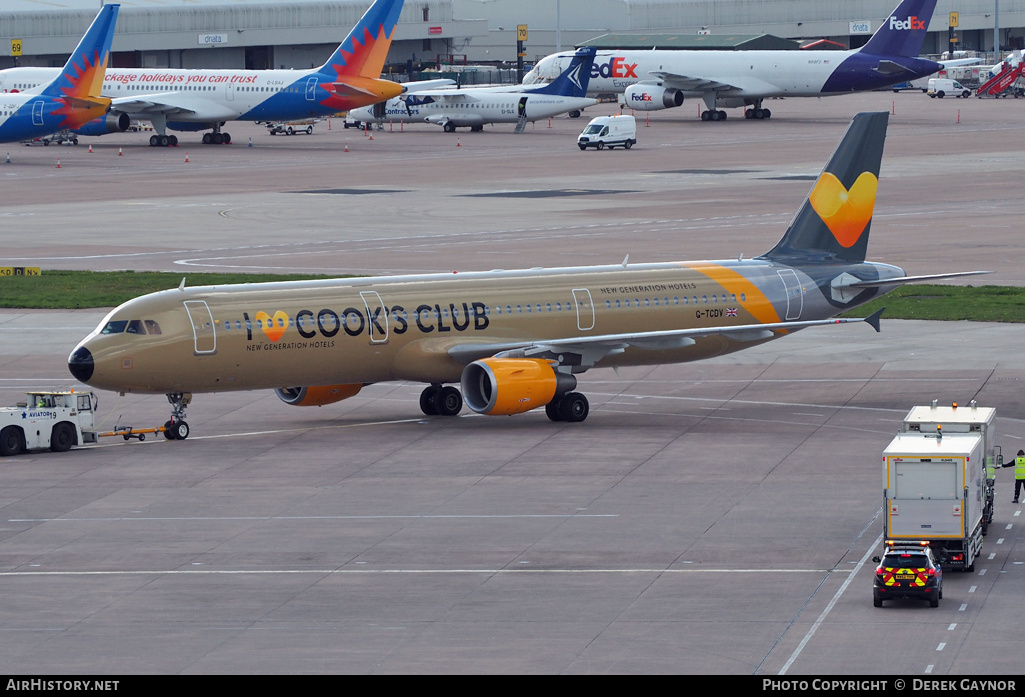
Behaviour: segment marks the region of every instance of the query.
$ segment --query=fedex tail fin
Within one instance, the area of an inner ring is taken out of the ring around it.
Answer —
[[[333,79],[352,77],[380,78],[387,56],[404,0],[376,0],[374,2],[318,72],[324,73]]]
[[[72,53],[58,77],[39,92],[43,96],[86,100],[100,97],[106,69],[108,65],[115,26],[120,4],[109,4],[102,7],[78,45]]]
[[[867,43],[861,49],[861,53],[886,56],[918,57],[936,5],[936,0],[903,0],[883,22]]]
[[[888,112],[869,112],[856,115],[808,196],[779,243],[760,258],[794,265],[837,262],[860,263],[865,259],[888,120]]]
[[[586,97],[592,67],[597,48],[593,47],[586,47],[577,50],[569,66],[555,79],[550,83],[538,89],[530,90],[532,93],[556,95],[567,97]]]

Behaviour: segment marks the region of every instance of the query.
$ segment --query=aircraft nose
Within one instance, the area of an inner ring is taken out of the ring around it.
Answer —
[[[73,351],[69,358],[68,364],[71,374],[78,380],[83,383],[88,383],[92,376],[94,371],[94,360],[90,351],[82,345]]]

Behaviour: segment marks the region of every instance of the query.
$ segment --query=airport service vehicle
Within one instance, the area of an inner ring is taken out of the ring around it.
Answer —
[[[920,78],[913,80],[897,83],[892,86],[892,91],[897,92],[908,90],[917,90],[927,94],[929,78]]]
[[[958,98],[968,98],[971,94],[971,90],[963,86],[955,80],[942,78],[930,78],[926,92],[930,98],[942,98],[947,95],[954,96]]]
[[[422,89],[414,82],[407,93],[395,99],[350,111],[348,117],[357,123],[412,122],[426,122],[442,126],[445,132],[453,132],[459,127],[469,127],[473,132],[482,131],[485,124],[516,123],[514,133],[522,133],[527,123],[582,109],[598,102],[586,96],[591,66],[596,52],[594,48],[583,48],[574,53],[568,67],[550,84],[438,89]]]
[[[955,402],[950,406],[941,406],[934,399],[931,405],[914,407],[909,411],[902,424],[901,431],[908,433],[937,434],[974,433],[980,434],[983,440],[985,490],[982,533],[985,535],[994,515],[994,485],[995,471],[1004,467],[1002,448],[995,444],[996,431],[995,427],[996,409],[988,407],[979,407],[976,401],[972,400],[966,407],[961,407]]]
[[[111,108],[111,100],[100,95],[109,58],[119,4],[103,6],[62,69],[49,69],[45,79],[40,80],[38,93],[0,93],[0,142],[15,142],[36,139],[64,130],[74,130],[94,120],[103,118]]]
[[[812,326],[867,322],[878,330],[881,311],[864,318],[838,316],[906,283],[967,274],[909,276],[897,266],[865,261],[888,117],[888,112],[858,114],[778,243],[759,257],[718,260],[615,264],[193,287],[185,285],[133,299],[112,310],[69,355],[68,366],[75,379],[92,388],[167,395],[172,407],[172,428],[179,428],[194,393],[271,389],[289,406],[321,406],[354,396],[365,384],[401,380],[426,383],[419,405],[426,415],[455,416],[465,403],[477,413],[495,416],[519,414],[542,407],[553,422],[582,422],[589,415],[588,399],[576,390],[577,376],[591,369],[692,361],[739,351]]]
[[[862,48],[846,51],[817,50],[759,51],[601,50],[594,61],[589,88],[589,94],[622,94],[628,107],[639,110],[656,110],[681,106],[685,99],[701,98],[707,108],[701,112],[701,121],[722,121],[728,116],[722,108],[745,107],[744,118],[758,120],[771,118],[771,111],[763,106],[763,99],[783,97],[823,97],[884,88],[896,83],[928,76],[945,67],[973,62],[978,59],[956,59],[940,63],[918,58],[937,0],[903,0]],[[528,84],[547,81],[558,74],[571,54],[564,52],[545,56],[523,79]]]
[[[931,607],[938,607],[942,594],[943,575],[941,567],[927,543],[911,544],[899,544],[888,541],[886,550],[883,556],[872,559],[879,564],[874,574],[873,603],[875,607],[881,607],[884,600],[903,598],[921,598],[929,601]]]
[[[37,391],[27,393],[27,400],[12,407],[0,407],[0,456],[11,456],[30,450],[49,449],[56,452],[65,452],[75,445],[97,442],[97,433],[94,429],[94,414],[97,404],[96,396],[90,392],[63,392]]]
[[[984,470],[984,441],[980,432],[947,433],[942,429],[933,433],[911,432],[898,433],[883,452],[882,466],[884,502],[884,537],[896,543],[928,543],[936,556],[945,566],[955,570],[974,571],[975,558],[981,553],[983,541],[983,518],[986,496],[986,478]]]
[[[269,135],[283,134],[292,135],[299,133],[312,134],[315,122],[310,120],[284,123],[280,122],[272,123],[268,124],[268,129]]]
[[[231,144],[231,135],[221,129],[229,121],[289,121],[325,116],[396,97],[405,91],[405,86],[380,78],[404,0],[376,0],[322,66],[308,70],[263,70],[140,68],[111,68],[97,83],[111,108],[75,125],[78,135],[100,136],[127,130],[132,119],[150,120],[156,132],[150,139],[150,146],[177,146],[178,136],[166,133],[168,129],[180,131],[209,131],[201,137],[204,144]],[[0,71],[0,93],[8,90],[18,84],[23,92],[53,79],[54,68],[20,67]]]
[[[578,137],[577,144],[582,151],[590,147],[600,150],[606,147],[610,149],[618,146],[629,149],[636,143],[636,121],[632,115],[599,116],[591,120]]]

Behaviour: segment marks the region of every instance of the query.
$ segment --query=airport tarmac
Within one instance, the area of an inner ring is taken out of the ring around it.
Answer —
[[[512,417],[422,417],[416,384],[370,385],[352,399],[318,409],[290,409],[270,393],[197,395],[187,415],[193,432],[187,441],[108,442],[62,454],[34,453],[0,461],[0,591],[5,599],[0,665],[16,674],[395,673],[650,673],[760,675],[1012,675],[1020,672],[1018,600],[1025,594],[1025,541],[1009,468],[998,473],[996,517],[974,574],[947,574],[940,608],[909,600],[871,607],[872,556],[880,552],[881,452],[913,405],[975,399],[998,410],[998,440],[1007,458],[1025,445],[1025,325],[882,320],[882,334],[863,324],[814,328],[737,354],[693,364],[588,372],[579,382],[593,409],[584,424],[555,424],[538,412]],[[986,268],[993,275],[963,282],[1021,285],[1018,182],[1025,171],[1021,100],[933,100],[916,93],[876,93],[832,99],[772,101],[772,120],[701,123],[689,107],[653,114],[631,151],[578,152],[573,140],[587,119],[555,119],[517,136],[504,126],[451,134],[420,125],[364,134],[321,123],[312,136],[270,136],[252,124],[231,125],[235,145],[149,149],[143,133],[84,140],[78,147],[11,145],[11,164],[0,164],[4,194],[0,264],[50,269],[256,270],[373,273],[488,269],[637,261],[755,256],[777,241],[855,111],[893,110],[868,256],[917,274]],[[73,386],[64,362],[75,343],[99,323],[105,310],[33,311],[0,309],[0,401],[13,404],[25,389]],[[99,394],[103,425],[157,426],[170,412],[164,396]]]

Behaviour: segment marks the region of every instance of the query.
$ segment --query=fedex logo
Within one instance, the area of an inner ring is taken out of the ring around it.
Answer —
[[[909,16],[907,20],[899,20],[895,17],[891,15],[889,26],[891,30],[926,30],[926,23],[924,20],[920,20],[917,16]]]
[[[592,64],[590,78],[613,78],[638,77],[636,73],[637,63],[630,64],[625,62],[625,59],[621,57],[615,57],[606,63],[602,64]]]
[[[631,101],[648,102],[652,102],[652,96],[647,93],[642,93],[638,94],[634,92],[631,96]]]

